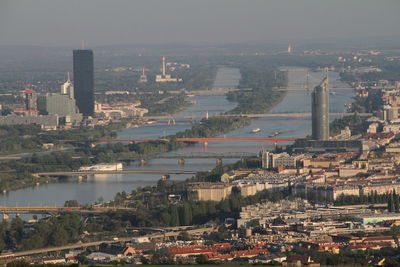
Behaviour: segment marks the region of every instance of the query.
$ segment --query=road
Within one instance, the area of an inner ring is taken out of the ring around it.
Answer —
[[[56,247],[51,247],[47,248],[30,250],[26,251],[16,252],[12,253],[0,254],[0,260],[3,259],[27,256],[44,253],[59,251],[95,246],[98,246],[103,243],[124,242],[130,241],[135,238],[137,238],[137,236],[121,238],[120,237],[117,241],[113,240],[104,240],[92,242],[79,243]],[[147,237],[150,239],[154,239],[174,236],[178,236],[180,232],[168,232],[160,234],[150,234],[141,237]],[[186,230],[190,234],[197,234],[205,232],[214,232],[217,230],[211,227],[206,228],[202,228],[191,230]]]

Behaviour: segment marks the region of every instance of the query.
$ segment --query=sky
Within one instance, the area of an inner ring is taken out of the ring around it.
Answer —
[[[199,43],[223,44],[262,41],[281,41],[296,42],[296,40],[320,40],[336,38],[341,39],[390,36],[400,37],[400,0],[197,0],[0,0],[0,45],[80,46],[83,39],[88,46],[128,44]]]

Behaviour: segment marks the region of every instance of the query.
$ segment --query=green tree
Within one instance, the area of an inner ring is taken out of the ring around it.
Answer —
[[[176,205],[172,205],[171,208],[171,226],[180,226],[179,214],[178,209]]]
[[[187,241],[191,240],[191,238],[188,232],[187,231],[184,231],[180,232],[177,238],[179,239],[177,240]]]
[[[49,241],[50,245],[55,246],[59,246],[64,245],[68,243],[68,234],[62,227],[58,226],[56,226],[51,234],[49,238]]]
[[[196,263],[202,265],[208,264],[211,262],[209,261],[207,256],[203,254],[201,254],[197,256],[196,259]]]
[[[192,210],[189,204],[187,203],[185,203],[183,209],[183,225],[190,225],[192,222]]]
[[[24,260],[17,260],[9,262],[8,262],[6,266],[9,267],[27,267],[31,266],[30,263]]]
[[[65,200],[64,207],[79,207],[80,205],[78,201],[76,200],[67,200],[66,202]]]

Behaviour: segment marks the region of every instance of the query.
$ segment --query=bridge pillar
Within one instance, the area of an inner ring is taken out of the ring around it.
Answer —
[[[4,212],[2,217],[4,222],[5,221],[9,220],[9,214],[5,213]]]
[[[141,167],[142,166],[146,165],[147,161],[145,159],[141,159],[140,162]]]
[[[179,160],[178,158],[178,165],[184,165],[185,163],[185,159],[184,158],[180,158]]]
[[[216,161],[216,165],[222,165],[222,163],[223,163],[221,158],[217,158]]]

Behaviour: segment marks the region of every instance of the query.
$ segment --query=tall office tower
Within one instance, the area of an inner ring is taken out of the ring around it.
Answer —
[[[67,80],[61,87],[61,94],[64,95],[69,95],[71,99],[74,99],[74,88],[72,83],[70,79],[70,74],[68,71],[68,76]]]
[[[329,140],[329,98],[328,79],[326,76],[321,83],[321,84],[315,87],[312,93],[312,138],[315,140]]]
[[[34,90],[30,89],[26,89],[28,90],[25,90],[25,104],[26,110],[31,111],[37,110],[37,94]]]
[[[73,50],[73,67],[74,89],[74,94],[79,112],[86,116],[93,116],[94,112],[94,74],[93,51],[91,50]]]

